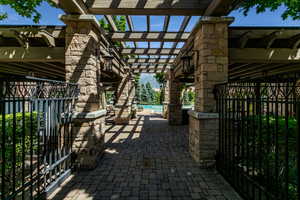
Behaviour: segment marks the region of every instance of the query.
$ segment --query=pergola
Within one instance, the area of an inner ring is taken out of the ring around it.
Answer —
[[[72,150],[76,155],[74,159],[78,168],[94,169],[104,150],[104,133],[108,107],[105,100],[105,91],[110,90],[114,91],[113,116],[113,123],[119,125],[128,125],[135,113],[135,89],[137,85],[135,79],[135,73],[166,73],[164,87],[163,117],[168,119],[169,125],[181,125],[185,114],[189,119],[189,151],[192,157],[200,166],[207,167],[214,166],[219,148],[220,132],[225,132],[226,137],[232,137],[228,130],[232,129],[240,135],[237,123],[243,121],[240,117],[251,114],[255,116],[257,112],[262,114],[264,110],[257,102],[261,99],[260,88],[253,79],[259,80],[283,73],[300,71],[300,28],[284,27],[234,27],[230,26],[234,19],[227,16],[242,0],[51,0],[66,13],[59,18],[67,25],[63,26],[0,26],[0,78],[12,75],[18,78],[29,75],[35,78],[47,78],[59,80],[60,84],[76,84],[76,94],[69,109],[72,138]],[[187,83],[193,84],[195,89],[195,100],[194,109],[184,113],[181,100],[182,86]],[[236,104],[237,96],[231,96],[230,81],[238,91],[245,86],[254,85],[242,99],[242,104]],[[151,30],[152,16],[163,16],[163,25],[160,31]],[[146,26],[144,30],[137,30],[133,19],[134,15],[144,16]],[[125,16],[127,27],[126,31],[119,30],[114,20],[115,16]],[[95,15],[102,15],[111,27],[111,32],[106,32],[100,25]],[[184,16],[176,31],[170,31],[172,16]],[[187,29],[194,15],[200,18],[190,33]],[[239,153],[232,139],[233,144],[232,157]],[[223,88],[225,92],[218,97],[218,87]],[[249,102],[248,94],[253,93],[256,97]],[[152,42],[159,43],[158,48],[153,48]],[[63,113],[54,110],[59,118]],[[7,87],[10,85],[1,83],[0,87]],[[288,117],[288,100],[285,109]],[[147,45],[140,46],[139,41]],[[269,99],[265,104],[270,105]],[[168,47],[167,42],[173,44]],[[242,82],[239,88],[235,87]],[[60,182],[55,180],[54,185]],[[236,108],[237,114],[233,113]],[[233,118],[238,118],[235,122]]]
[[[124,56],[129,55],[130,57],[127,61],[127,68],[131,70],[135,73],[148,72],[148,73],[165,72],[174,66],[174,59],[180,52],[180,48],[176,48],[179,42],[186,43],[191,33],[185,31],[190,21],[192,16],[220,16],[226,15],[237,5],[239,1],[208,0],[204,1],[192,0],[188,1],[178,0],[172,1],[158,0],[152,1],[130,0],[114,1],[116,0],[96,0],[90,1],[74,0],[70,1],[60,0],[56,0],[55,3],[67,13],[72,14],[82,15],[86,14],[103,15],[106,20],[112,28],[112,32],[107,33],[107,36],[113,41],[121,42],[120,54]],[[135,25],[132,19],[132,15],[141,15],[146,17],[146,29],[142,31],[135,31]],[[151,31],[151,16],[164,16],[164,24],[161,31]],[[117,27],[112,16],[125,15],[128,28],[126,32],[121,32]],[[180,16],[184,16],[179,28],[176,32],[169,32],[168,29],[170,22],[172,16]],[[151,48],[150,42],[160,42],[160,48]],[[164,48],[164,42],[173,42],[172,48]],[[147,42],[147,48],[142,48],[138,46],[138,42]],[[134,47],[128,48],[126,42],[132,42]]]

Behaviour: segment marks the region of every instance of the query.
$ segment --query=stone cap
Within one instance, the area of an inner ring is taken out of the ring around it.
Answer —
[[[197,112],[193,110],[189,110],[188,112],[189,116],[191,116],[197,119],[217,119],[219,118],[219,114],[217,113],[209,113],[201,112]]]
[[[76,112],[72,114],[72,119],[94,119],[102,117],[106,115],[107,111],[104,109],[100,110],[99,110],[91,112]]]

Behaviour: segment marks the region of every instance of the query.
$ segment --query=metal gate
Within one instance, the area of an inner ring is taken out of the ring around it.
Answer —
[[[236,189],[245,199],[254,200],[263,200],[267,199],[272,200],[296,200],[300,199],[299,193],[300,189],[299,184],[299,162],[300,164],[299,150],[300,138],[299,134],[300,94],[299,78],[286,78],[278,76],[271,79],[257,80],[253,80],[246,82],[235,82],[219,85],[216,89],[217,104],[220,117],[219,132],[219,152],[217,158],[217,166],[218,170]]]
[[[1,177],[0,182],[1,200],[16,199],[39,199],[45,196],[46,193],[51,191],[60,181],[70,173],[72,164],[71,160],[72,146],[71,120],[74,102],[77,95],[78,89],[76,84],[50,80],[28,77],[20,78],[0,79],[0,142],[1,146],[0,153],[0,171]]]

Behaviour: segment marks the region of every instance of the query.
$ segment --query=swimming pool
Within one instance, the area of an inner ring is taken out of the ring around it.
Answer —
[[[163,106],[161,105],[138,105],[143,107],[143,109],[150,110],[155,111],[153,112],[158,112],[162,113],[163,109]],[[194,106],[190,105],[184,105],[183,108],[188,109],[190,109]]]
[[[158,112],[162,113],[163,109],[163,106],[161,105],[138,105],[143,107],[143,109],[150,110],[157,112]]]

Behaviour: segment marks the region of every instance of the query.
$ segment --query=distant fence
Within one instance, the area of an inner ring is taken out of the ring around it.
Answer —
[[[276,199],[281,200],[296,200],[300,199],[299,192],[299,169],[300,163],[299,151],[300,137],[299,132],[300,116],[300,86],[297,78],[293,79],[283,79],[279,78],[244,82],[236,82],[219,85],[216,88],[216,96],[220,118],[219,139],[219,150],[217,158],[217,166],[218,170],[236,189],[245,199],[252,200],[272,200]]]
[[[71,166],[72,138],[70,124],[74,101],[78,91],[77,85],[58,81],[25,77],[26,78],[4,79],[0,79],[0,142],[1,146],[0,153],[0,172],[1,176],[0,181],[1,200],[16,199],[36,199],[41,197],[54,188],[58,181],[70,173]]]

